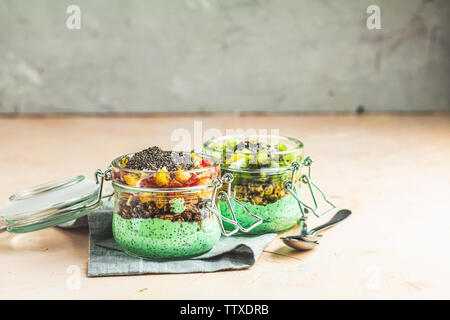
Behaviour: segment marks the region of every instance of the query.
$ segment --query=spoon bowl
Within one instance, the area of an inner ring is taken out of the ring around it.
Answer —
[[[291,237],[284,237],[280,238],[284,243],[285,244],[290,247],[299,251],[305,251],[310,250],[314,248],[320,244],[316,241],[312,241],[304,240],[301,237],[297,238],[295,236]]]

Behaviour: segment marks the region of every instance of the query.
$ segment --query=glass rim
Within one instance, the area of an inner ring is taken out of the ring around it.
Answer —
[[[18,201],[28,199],[37,195],[51,191],[64,188],[78,183],[84,180],[86,178],[82,175],[74,176],[47,182],[25,189],[15,193],[9,197],[9,201]]]
[[[296,146],[295,148],[282,151],[271,151],[272,154],[279,155],[289,154],[295,152],[300,151],[305,147],[302,141],[296,138],[286,136],[274,135],[266,134],[268,135],[254,134],[250,135],[240,134],[236,134],[232,135],[227,135],[221,136],[207,140],[203,145],[204,150],[213,152],[216,151],[223,152],[223,149],[211,148],[210,144],[214,142],[220,141],[224,141],[235,138],[246,139],[252,140],[250,138],[266,137],[270,139],[279,140],[285,139],[293,142]],[[231,152],[224,152],[234,154],[237,152],[235,151]],[[248,152],[239,152],[243,154],[248,154]]]
[[[121,191],[128,191],[138,193],[168,193],[181,192],[179,193],[186,192],[196,192],[205,190],[209,189],[213,189],[214,185],[202,185],[189,187],[173,188],[151,188],[135,187],[124,184],[116,181],[111,181],[112,185],[114,189],[118,188]]]

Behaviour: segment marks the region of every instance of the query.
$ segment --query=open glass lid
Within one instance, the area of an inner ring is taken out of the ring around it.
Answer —
[[[99,169],[96,173],[96,181],[88,179],[83,176],[75,176],[39,185],[29,189],[18,192],[10,197],[4,208],[0,208],[0,231],[8,231],[14,233],[22,233],[29,232],[61,224],[86,215],[90,213],[101,205],[103,182],[105,174]]]

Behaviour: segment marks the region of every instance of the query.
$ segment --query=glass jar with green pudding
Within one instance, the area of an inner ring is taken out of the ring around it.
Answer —
[[[219,201],[219,207],[223,215],[227,217],[232,216],[229,208],[230,204],[234,210],[238,221],[244,228],[252,225],[255,221],[254,217],[246,214],[246,208],[256,215],[264,221],[247,233],[254,234],[285,231],[298,223],[299,219],[310,214],[321,216],[317,212],[318,206],[314,194],[314,190],[319,191],[331,208],[335,207],[325,196],[321,190],[310,180],[310,171],[306,174],[302,174],[302,168],[306,167],[310,170],[311,161],[309,157],[303,159],[303,143],[298,139],[280,136],[268,135],[228,135],[207,141],[204,145],[204,153],[220,160],[222,165],[221,170],[222,174],[232,173],[234,180],[229,184],[225,186],[231,196],[240,201],[245,207],[224,201]],[[301,181],[307,185],[314,201],[314,205],[308,205],[302,199],[300,187]],[[232,228],[230,224],[225,223],[225,228]]]
[[[113,161],[112,166],[115,201],[112,228],[115,240],[127,253],[142,257],[166,259],[197,255],[210,250],[220,238],[221,230],[218,219],[205,205],[206,199],[211,199],[213,191],[212,184],[213,180],[220,177],[220,171],[218,165],[205,159],[200,160],[205,165],[189,170],[179,169],[171,172],[166,169],[154,170],[147,169],[141,170],[126,168],[126,159],[132,159],[133,155],[126,155]]]

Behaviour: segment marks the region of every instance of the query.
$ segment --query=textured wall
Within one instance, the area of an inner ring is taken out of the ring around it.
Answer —
[[[140,0],[50,1],[0,0],[0,113],[77,113],[204,111],[351,111],[361,104],[371,111],[395,110],[402,111],[449,110],[450,44],[449,29],[450,1],[386,0],[279,0],[166,0],[150,1]],[[83,12],[81,30],[70,31],[66,27],[66,6],[77,3]],[[371,3],[381,6],[382,30],[367,30],[366,25],[366,9]]]

